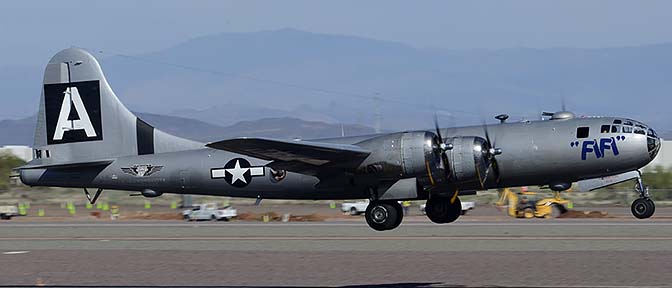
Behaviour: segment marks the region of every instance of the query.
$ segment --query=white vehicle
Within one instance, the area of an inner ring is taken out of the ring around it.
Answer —
[[[187,221],[209,220],[213,221],[217,221],[221,220],[228,221],[233,218],[237,216],[237,210],[229,206],[219,209],[215,203],[198,204],[190,209],[188,209],[183,211],[183,218]]]
[[[0,206],[0,219],[5,220],[10,220],[12,216],[17,216],[19,215],[17,207],[12,205],[8,205],[4,206]]]
[[[351,215],[357,215],[362,214],[366,212],[366,209],[369,204],[369,200],[365,200],[363,201],[354,202],[346,203],[342,203],[341,207],[341,211],[345,213],[349,213]]]
[[[470,202],[461,202],[461,215],[465,215],[468,211],[475,209],[476,204],[472,201],[468,201]],[[425,209],[426,204],[422,204],[421,206],[420,204],[420,210],[423,215],[425,215],[426,214]]]

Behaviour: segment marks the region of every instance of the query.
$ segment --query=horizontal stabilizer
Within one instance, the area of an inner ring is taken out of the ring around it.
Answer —
[[[205,146],[216,149],[223,150],[269,161],[275,161],[268,166],[280,168],[290,171],[302,173],[317,174],[315,170],[322,167],[327,168],[353,169],[357,168],[364,159],[369,156],[370,152],[358,146],[353,145],[303,141],[289,141],[260,138],[239,138],[210,143]]]

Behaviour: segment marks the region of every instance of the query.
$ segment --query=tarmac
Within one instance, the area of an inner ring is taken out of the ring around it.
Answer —
[[[7,286],[28,285],[172,286],[326,286],[349,287],[365,286],[422,287],[469,286],[561,286],[670,287],[672,279],[672,219],[664,216],[647,220],[639,220],[623,217],[604,219],[526,219],[465,217],[452,224],[435,225],[419,217],[411,218],[394,231],[377,232],[368,228],[360,216],[354,220],[302,223],[133,221],[114,222],[86,221],[65,222],[9,221],[0,223],[0,284]]]

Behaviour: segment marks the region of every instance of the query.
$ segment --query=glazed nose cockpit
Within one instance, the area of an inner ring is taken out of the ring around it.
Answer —
[[[652,128],[648,128],[647,131],[647,146],[651,159],[654,159],[657,155],[660,149],[661,145],[661,141],[656,132]]]
[[[613,122],[614,125],[611,126],[612,132],[619,132],[620,129],[622,133],[631,133],[638,134],[646,136],[646,143],[650,158],[653,159],[657,156],[661,146],[661,141],[657,133],[653,129],[648,127],[640,122],[628,119],[615,119]]]

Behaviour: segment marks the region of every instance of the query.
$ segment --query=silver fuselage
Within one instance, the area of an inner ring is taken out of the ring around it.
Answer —
[[[369,187],[377,185],[382,179],[377,175],[349,173],[334,176],[330,179],[288,172],[282,180],[276,181],[270,168],[264,166],[270,162],[238,154],[209,148],[145,155],[121,157],[105,167],[83,167],[21,170],[21,180],[29,186],[92,187],[118,190],[141,191],[149,189],[163,193],[195,194],[274,199],[353,199],[370,197]],[[595,117],[496,124],[487,126],[491,139],[503,152],[497,159],[501,174],[499,183],[490,175],[483,185],[447,183],[443,184],[445,190],[473,191],[492,188],[534,185],[547,185],[555,183],[570,183],[580,180],[612,175],[639,169],[651,161],[659,149],[660,141],[652,130],[638,122],[622,118],[604,117]],[[213,169],[221,168],[232,159],[245,158],[252,166],[263,167],[263,175],[253,177],[246,187],[234,187],[222,179],[213,178]],[[377,150],[395,149],[382,140],[377,146],[376,138],[389,134],[372,135],[315,140],[321,142],[359,145],[365,141],[373,156]],[[442,129],[441,133],[444,138],[467,136],[485,137],[483,125]],[[124,168],[139,164],[148,164],[164,167],[160,172],[144,177],[124,173]],[[585,127],[589,130],[587,135],[577,135],[578,127]],[[623,121],[632,121],[631,128],[624,129]],[[419,193],[415,199],[426,198],[426,194]],[[330,185],[318,185],[326,180]],[[609,126],[608,133],[604,128],[605,124]]]

